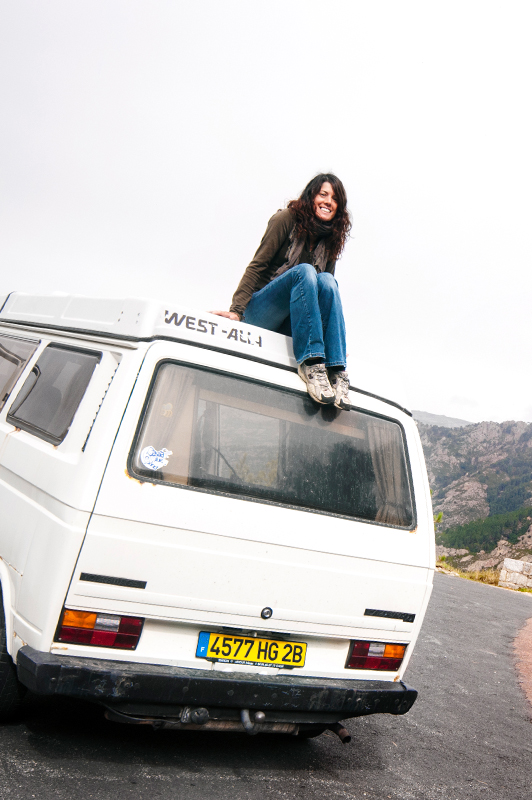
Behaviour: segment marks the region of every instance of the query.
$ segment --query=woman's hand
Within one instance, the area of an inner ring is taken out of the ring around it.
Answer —
[[[240,321],[240,317],[237,313],[233,312],[223,311],[218,310],[216,311],[210,311],[209,313],[227,318],[231,320],[238,321]]]

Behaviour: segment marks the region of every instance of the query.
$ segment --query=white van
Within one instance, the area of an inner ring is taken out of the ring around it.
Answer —
[[[83,698],[103,705],[109,719],[168,728],[290,733],[309,738],[329,728],[349,740],[339,721],[373,713],[403,714],[410,709],[418,693],[402,681],[430,598],[434,568],[434,529],[427,477],[418,432],[409,411],[361,389],[352,389],[353,411],[314,404],[297,375],[290,338],[212,315],[145,300],[104,300],[62,295],[34,296],[15,292],[0,302],[0,573],[3,613],[0,649],[0,716],[8,718],[26,691]]]

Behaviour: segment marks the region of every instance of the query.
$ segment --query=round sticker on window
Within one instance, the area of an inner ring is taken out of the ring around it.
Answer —
[[[144,467],[153,470],[157,470],[167,465],[168,463],[168,456],[172,455],[172,452],[164,448],[157,450],[152,446],[147,446],[140,452],[140,460]]]

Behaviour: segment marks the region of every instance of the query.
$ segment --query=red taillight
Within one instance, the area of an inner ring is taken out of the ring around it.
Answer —
[[[133,617],[65,609],[63,613],[55,641],[121,649],[134,650],[138,643],[144,622],[144,618]]]
[[[352,648],[345,668],[386,671],[396,671],[400,668],[406,648],[406,644],[399,644],[356,640],[352,642]]]

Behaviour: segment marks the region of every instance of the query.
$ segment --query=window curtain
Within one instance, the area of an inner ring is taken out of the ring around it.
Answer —
[[[377,502],[378,508],[375,521],[403,526],[409,525],[411,518],[409,491],[407,485],[400,434],[395,424],[374,419],[368,422],[368,437],[377,490]]]
[[[219,437],[220,433],[219,428],[219,405],[210,401],[203,401],[203,412],[198,421],[198,428],[200,447],[198,477],[202,478],[210,475],[221,476],[220,465]]]

